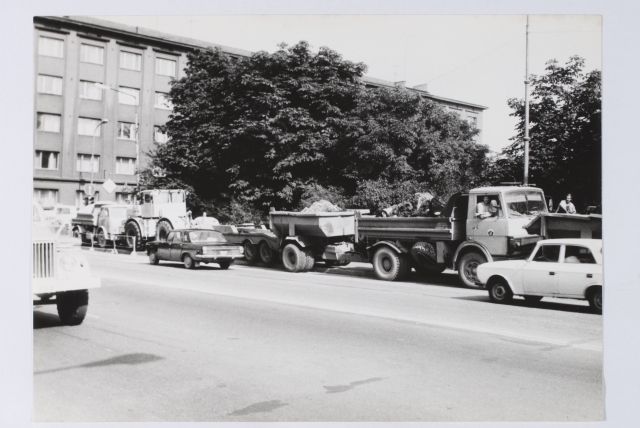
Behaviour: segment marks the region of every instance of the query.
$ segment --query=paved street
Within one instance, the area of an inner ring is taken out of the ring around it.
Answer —
[[[602,316],[591,314],[585,301],[546,299],[532,307],[519,298],[507,307],[490,303],[486,291],[461,288],[454,273],[448,271],[434,279],[421,279],[414,272],[407,282],[395,283],[376,280],[369,265],[358,264],[300,274],[287,273],[281,268],[250,267],[239,263],[225,271],[212,264],[190,271],[177,264],[148,265],[146,257],[87,252],[94,275],[102,277],[102,289],[91,290],[89,311],[84,323],[77,327],[61,326],[53,305],[34,308],[34,389],[35,421],[534,421],[579,421],[603,419],[602,344]]]

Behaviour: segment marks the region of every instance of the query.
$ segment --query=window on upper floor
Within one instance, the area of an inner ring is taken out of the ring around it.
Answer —
[[[120,53],[120,68],[138,71],[142,70],[141,69],[142,55],[130,52],[122,51]]]
[[[43,113],[37,113],[37,131],[54,132],[60,132],[61,116],[59,115]]]
[[[81,62],[91,63],[101,65],[103,65],[104,59],[104,48],[102,47],[85,44],[81,44],[80,59]]]
[[[469,116],[467,119],[470,126],[474,128],[477,128],[477,117],[473,116]]]
[[[136,133],[135,124],[131,123],[123,122],[118,122],[117,138],[120,139],[132,140],[136,140]]]
[[[135,175],[135,158],[116,157],[116,174],[131,175]]]
[[[156,143],[163,144],[167,142],[168,140],[168,136],[167,134],[162,132],[160,127],[155,125],[154,130],[154,142]]]
[[[40,169],[57,170],[58,166],[59,152],[45,151],[40,151],[36,151],[35,168]]]
[[[37,84],[37,89],[38,93],[47,94],[58,95],[62,95],[62,83],[63,79],[60,77],[45,75],[38,75]]]
[[[100,156],[96,155],[93,155],[93,169],[92,167],[92,163],[91,161],[92,155],[88,154],[78,154],[77,159],[76,170],[79,172],[92,172],[96,173],[99,172],[99,168]]]
[[[156,74],[165,76],[176,77],[176,66],[177,62],[175,60],[171,60],[160,58],[156,58]]]
[[[103,90],[95,86],[95,82],[87,81],[80,81],[79,93],[80,98],[101,101],[103,94]]]
[[[64,41],[59,39],[42,36],[39,39],[38,54],[44,56],[49,56],[59,58],[64,58]]]
[[[133,105],[135,106],[139,105],[139,98],[140,90],[135,88],[119,87],[118,91],[118,100],[119,104],[129,105]]]
[[[102,126],[99,126],[102,121],[98,119],[82,118],[78,118],[78,134],[88,136],[94,136],[94,131],[96,137],[101,137],[101,132]]]
[[[34,189],[33,193],[33,197],[38,201],[43,209],[52,209],[58,202],[58,190],[54,189]]]
[[[161,109],[172,110],[173,106],[171,102],[170,102],[168,98],[168,94],[160,92],[156,92],[155,95],[155,102],[154,107],[157,108]]]

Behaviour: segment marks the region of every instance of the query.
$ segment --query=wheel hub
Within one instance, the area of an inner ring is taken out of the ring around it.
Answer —
[[[385,258],[382,259],[381,264],[383,269],[387,272],[389,272],[390,271],[392,267],[392,263],[390,259],[385,257]]]

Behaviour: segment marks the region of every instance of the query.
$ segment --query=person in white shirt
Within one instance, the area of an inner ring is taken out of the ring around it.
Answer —
[[[567,199],[560,202],[556,211],[557,213],[561,213],[576,214],[577,212],[574,205],[572,203],[572,198],[571,194],[568,194],[566,198]]]
[[[483,219],[490,217],[495,216],[497,212],[497,209],[492,207],[490,204],[488,196],[484,196],[483,201],[477,204],[476,209],[475,217]]]

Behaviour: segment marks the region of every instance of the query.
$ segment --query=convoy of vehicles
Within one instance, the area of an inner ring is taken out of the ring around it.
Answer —
[[[33,236],[33,262],[32,289],[34,305],[55,304],[61,321],[67,325],[78,325],[82,323],[85,317],[89,301],[88,289],[100,287],[100,279],[92,277],[88,261],[79,249],[80,244],[76,238],[70,236],[68,227],[63,224],[57,225],[45,220],[45,215],[38,203],[33,201],[33,224],[32,228]]]
[[[156,265],[161,261],[182,262],[187,269],[197,268],[200,264],[217,263],[223,269],[228,269],[234,260],[244,256],[242,246],[228,242],[220,232],[204,229],[177,229],[169,232],[166,239],[147,243],[146,250],[151,264]]]
[[[484,264],[478,267],[479,284],[486,286],[491,301],[497,303],[507,303],[516,295],[523,296],[525,300],[534,303],[539,301],[544,297],[555,297],[587,300],[595,311],[602,313],[602,289],[603,285],[602,268],[602,241],[598,239],[550,239],[539,242],[527,259],[494,262]]]

